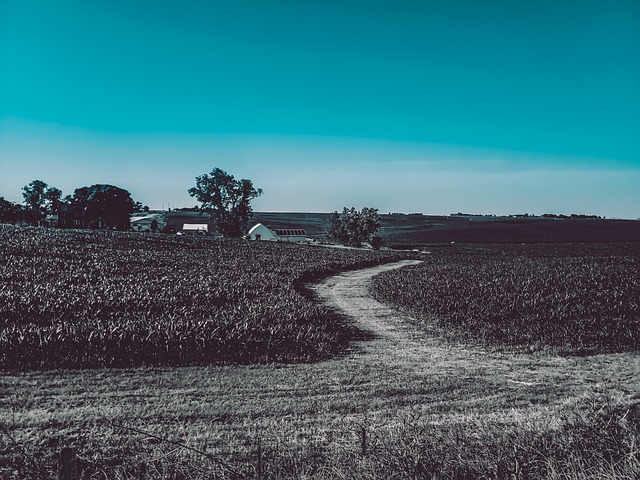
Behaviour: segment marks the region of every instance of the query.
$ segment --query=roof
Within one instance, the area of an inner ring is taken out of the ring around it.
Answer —
[[[276,235],[281,236],[304,236],[307,234],[306,233],[304,229],[296,228],[277,228],[275,229],[271,229]]]
[[[208,224],[204,223],[205,224],[196,224],[184,223],[183,226],[183,230],[208,230]]]
[[[249,230],[249,234],[253,233],[253,232],[261,227],[263,227],[267,229],[276,236],[306,236],[305,229],[288,227],[289,228],[276,228],[265,225],[261,223],[258,223]]]
[[[133,223],[141,221],[149,221],[158,220],[158,217],[155,215],[146,215],[148,216],[144,216],[132,217],[130,220],[131,223]]]

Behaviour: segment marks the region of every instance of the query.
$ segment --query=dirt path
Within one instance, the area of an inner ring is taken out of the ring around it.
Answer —
[[[367,332],[372,334],[373,338],[358,342],[354,347],[363,355],[380,357],[389,360],[402,358],[404,363],[409,359],[419,363],[425,361],[425,355],[434,354],[434,340],[419,334],[412,325],[409,317],[379,302],[372,297],[369,290],[372,277],[383,272],[421,263],[419,260],[404,260],[399,262],[348,272],[331,277],[319,283],[309,285],[310,288],[324,304],[338,309],[352,319],[357,326]]]
[[[389,347],[390,342],[406,340],[406,329],[402,327],[403,318],[398,312],[389,308],[372,298],[369,292],[369,286],[372,277],[383,272],[420,263],[416,260],[406,260],[395,263],[382,265],[371,268],[343,273],[329,278],[319,283],[311,285],[311,288],[324,303],[337,308],[356,321],[359,325],[375,334],[378,340],[366,343],[367,350]]]

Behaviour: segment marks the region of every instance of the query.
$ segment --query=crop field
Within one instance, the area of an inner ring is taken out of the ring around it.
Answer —
[[[640,243],[590,244],[467,246],[454,245],[433,248],[423,264],[399,271],[386,272],[374,279],[372,291],[378,299],[404,309],[420,320],[424,328],[438,330],[446,336],[500,348],[506,347],[528,352],[547,351],[563,354],[582,354],[629,351],[640,348]]]
[[[465,335],[461,328],[448,330],[452,343],[436,337],[432,328],[418,330],[394,310],[381,328],[366,336],[331,308],[371,300],[364,283],[360,294],[348,289],[343,302],[325,305],[299,288],[302,281],[416,255],[165,235],[31,229],[0,228],[0,478],[5,479],[290,479],[486,479],[604,480],[640,478],[640,361],[633,338],[637,338],[638,245],[431,246],[423,265],[394,270],[374,278],[377,287],[413,298],[428,291],[423,281],[439,278],[441,301],[453,313],[454,286],[468,287],[469,277],[485,280],[484,292],[496,291],[516,305],[528,298],[510,297],[556,279],[546,291],[561,292],[582,307],[557,311],[558,322],[563,311],[598,312],[599,318],[620,318],[617,329],[605,327],[588,334],[563,329],[569,340],[556,347],[552,335],[534,342],[509,341],[508,321],[500,334],[483,326]],[[490,345],[509,346],[504,351],[460,344],[460,337]],[[528,299],[517,313],[543,316]],[[414,310],[421,319],[448,318],[445,314]],[[613,354],[559,356],[555,353],[625,351]],[[601,308],[582,300],[602,291]],[[368,320],[384,305],[360,312]],[[64,470],[65,451],[73,455]],[[544,354],[527,354],[540,348]]]
[[[312,277],[393,260],[399,254],[239,241],[224,241],[202,238],[105,232],[22,229],[5,226],[0,229],[0,362],[4,369],[118,367],[149,365],[179,365],[309,361],[335,354],[348,344],[350,332],[336,314],[315,304],[298,292],[296,283]]]

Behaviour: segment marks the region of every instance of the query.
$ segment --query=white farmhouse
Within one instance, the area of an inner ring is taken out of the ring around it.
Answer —
[[[248,238],[252,240],[267,240],[274,241],[297,242],[303,242],[307,240],[305,229],[295,228],[270,228],[260,223],[258,223],[249,230],[248,234]]]

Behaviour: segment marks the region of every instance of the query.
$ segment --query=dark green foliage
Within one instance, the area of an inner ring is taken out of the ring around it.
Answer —
[[[173,236],[153,236],[101,231],[71,231],[5,227],[0,229],[0,335],[0,365],[7,369],[34,368],[158,365],[308,361],[326,357],[345,347],[351,333],[336,315],[305,298],[294,287],[294,282],[346,269],[368,266],[397,258],[399,254],[364,252],[262,242],[227,241]]]
[[[9,223],[14,224],[19,219],[20,213],[20,206],[13,203],[7,200],[3,197],[0,197],[0,223]]]
[[[23,192],[22,194],[29,214],[23,218],[29,223],[37,224],[41,220],[48,214],[52,214],[56,213],[61,202],[62,192],[55,187],[50,186],[46,183],[40,180],[35,180],[22,188]]]
[[[245,179],[237,180],[231,175],[219,168],[214,168],[210,174],[206,174],[196,177],[196,186],[190,189],[188,193],[202,203],[201,211],[210,213],[215,219],[220,232],[224,237],[239,238],[245,233],[253,211],[250,202],[262,194],[262,189],[256,189],[251,180]]]
[[[567,354],[637,349],[640,345],[640,244],[597,244],[593,245],[498,246],[480,248],[455,246],[433,248],[431,255],[426,255],[424,264],[398,271],[387,272],[374,279],[373,292],[377,298],[406,309],[429,325],[437,324],[444,332],[488,345],[517,347],[534,351],[547,348]]]
[[[382,237],[375,235],[371,238],[371,245],[374,250],[379,250],[382,246],[384,242],[383,241]]]
[[[363,242],[370,241],[373,235],[379,230],[380,226],[377,209],[365,207],[359,212],[353,207],[349,208],[345,207],[341,215],[337,211],[332,214],[328,237],[332,241],[345,245],[359,247]]]
[[[84,224],[90,228],[103,228],[114,229],[124,231],[129,230],[130,226],[130,216],[134,210],[134,203],[129,192],[127,190],[111,185],[97,184],[89,187],[83,187],[76,189],[71,202],[73,206],[81,211]]]
[[[148,213],[149,211],[149,207],[145,205],[138,201],[137,201],[133,203],[135,204],[134,205],[133,209],[135,213]]]
[[[22,188],[24,201],[28,209],[35,212],[41,213],[44,209],[45,196],[48,186],[46,183],[40,180],[35,180]]]

